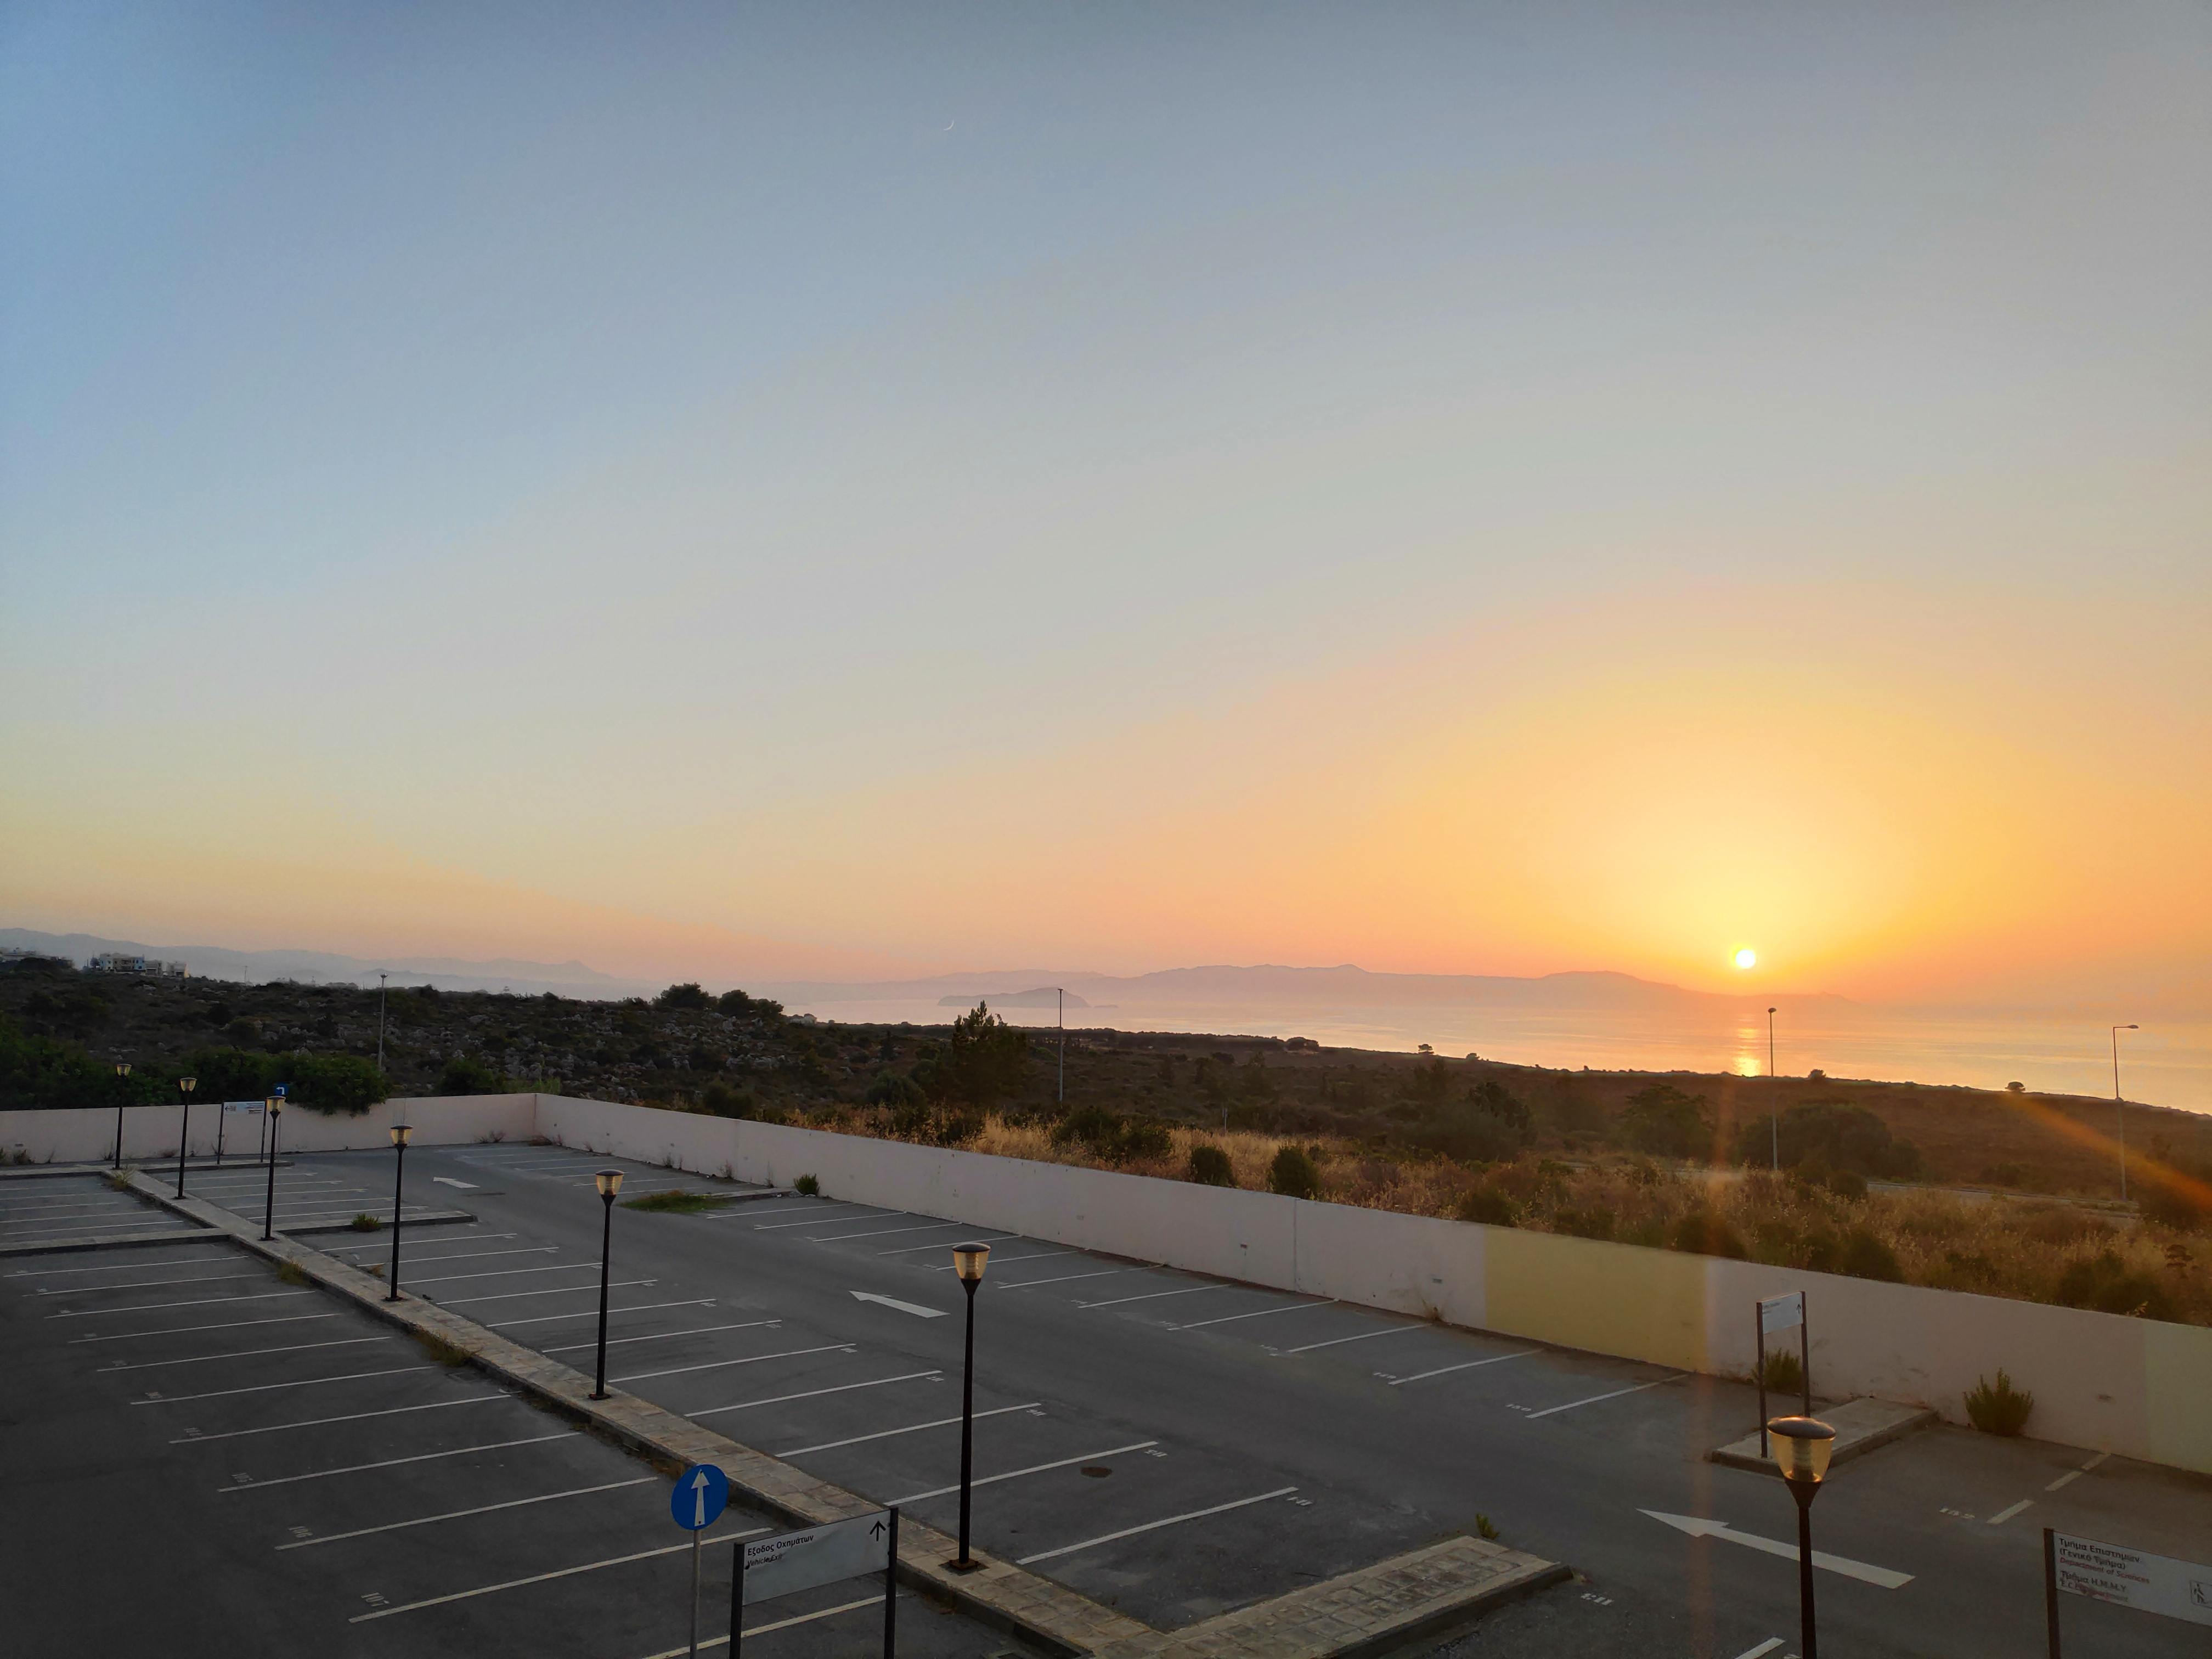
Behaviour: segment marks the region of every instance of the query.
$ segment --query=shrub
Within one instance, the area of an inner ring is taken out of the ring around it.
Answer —
[[[304,1270],[295,1261],[285,1260],[279,1262],[277,1267],[277,1276],[281,1283],[294,1286],[306,1286],[310,1282]]]
[[[1801,1355],[1796,1351],[1776,1350],[1766,1352],[1763,1357],[1758,1378],[1768,1392],[1780,1394],[1802,1394],[1803,1375]]]
[[[1760,1118],[1746,1122],[1737,1133],[1736,1160],[1754,1165],[1767,1161],[1778,1137],[1781,1164],[1794,1168],[1817,1163],[1824,1168],[1851,1171],[1862,1176],[1907,1176],[1918,1172],[1921,1156],[1911,1142],[1894,1139],[1886,1121],[1868,1109],[1842,1101],[1825,1100],[1795,1105],[1781,1114],[1778,1126]]]
[[[1103,1154],[1110,1154],[1120,1139],[1123,1122],[1118,1115],[1102,1106],[1090,1105],[1075,1108],[1053,1127],[1048,1137],[1051,1146],[1059,1146],[1079,1144]]]
[[[1320,1171],[1310,1154],[1297,1147],[1286,1146],[1279,1150],[1270,1166],[1268,1178],[1270,1191],[1283,1195],[1305,1199],[1317,1199],[1320,1190]]]
[[[1228,1154],[1219,1147],[1209,1145],[1194,1146],[1189,1157],[1188,1178],[1194,1183],[1217,1187],[1233,1188],[1237,1185]]]
[[[1867,1180],[1860,1173],[1848,1170],[1838,1170],[1828,1172],[1825,1183],[1830,1192],[1838,1198],[1850,1201],[1865,1199],[1868,1190]]]
[[[1610,1207],[1595,1205],[1583,1210],[1564,1207],[1553,1212],[1553,1229],[1559,1233],[1591,1239],[1609,1240],[1614,1236],[1615,1217]]]
[[[457,1368],[469,1364],[472,1357],[467,1350],[431,1332],[416,1332],[414,1338],[428,1357],[436,1363],[449,1368]]]
[[[504,1090],[504,1076],[486,1066],[461,1054],[449,1056],[444,1064],[435,1091],[439,1096],[465,1096],[500,1093]]]
[[[2201,1201],[2198,1194],[2204,1191],[2204,1183],[2194,1183],[2195,1192],[2178,1182],[2153,1178],[2143,1182],[2137,1209],[2142,1220],[2181,1232],[2196,1231],[2212,1221],[2212,1207]]]
[[[2116,1252],[2107,1249],[2092,1258],[2074,1261],[2061,1275],[2057,1289],[2057,1300],[2063,1305],[2118,1315],[2130,1315],[2160,1320],[2172,1317],[2172,1303],[2164,1288],[2148,1275],[2130,1271]]]
[[[737,1090],[720,1081],[710,1082],[701,1093],[700,1104],[706,1112],[720,1117],[742,1121],[754,1117],[758,1109],[757,1097],[750,1091]]]
[[[910,1076],[887,1071],[880,1074],[868,1090],[865,1097],[866,1103],[896,1109],[926,1103],[927,1097],[924,1091]]]
[[[730,1200],[719,1195],[669,1189],[641,1196],[623,1202],[623,1207],[631,1210],[658,1212],[696,1213],[719,1207]]]
[[[819,1196],[821,1190],[817,1177],[811,1174],[803,1174],[798,1177],[793,1184],[795,1192],[802,1195]]]
[[[1999,1367],[1994,1388],[1985,1377],[1978,1376],[1977,1386],[1962,1397],[1972,1425],[1981,1431],[2014,1437],[2022,1432],[2034,1406],[2033,1394],[2015,1389],[2005,1370]]]
[[[957,1147],[980,1139],[987,1126],[987,1120],[981,1112],[971,1109],[963,1109],[946,1113],[933,1126],[932,1137],[939,1146]]]
[[[1886,1243],[1867,1229],[1857,1228],[1846,1234],[1837,1270],[1846,1275],[1874,1280],[1897,1283],[1904,1282],[1905,1276],[1896,1252]]]
[[[383,1224],[378,1217],[367,1212],[359,1212],[354,1217],[349,1224],[351,1230],[359,1232],[374,1232],[380,1230]]]
[[[1169,1156],[1172,1150],[1172,1136],[1166,1125],[1152,1119],[1138,1119],[1127,1122],[1124,1127],[1117,1151],[1121,1160],[1155,1159]]]
[[[670,985],[653,1000],[654,1007],[666,1011],[692,1011],[703,1010],[713,1006],[714,1000],[696,981]]]
[[[1669,1237],[1669,1247],[1678,1251],[1740,1260],[1748,1259],[1748,1252],[1740,1235],[1723,1218],[1710,1209],[1699,1208],[1686,1212],[1675,1223]]]
[[[1487,1186],[1478,1186],[1468,1190],[1460,1200],[1455,1211],[1456,1218],[1462,1221],[1493,1226],[1511,1227],[1517,1224],[1517,1213],[1511,1201],[1504,1194]]]
[[[1620,1137],[1637,1150],[1667,1156],[1694,1158],[1711,1156],[1714,1130],[1706,1112],[1707,1103],[1704,1096],[1689,1097],[1670,1085],[1655,1084],[1630,1096],[1616,1122]]]
[[[1496,1541],[1500,1536],[1499,1530],[1486,1514],[1478,1512],[1474,1517],[1477,1534],[1482,1539],[1488,1541]]]

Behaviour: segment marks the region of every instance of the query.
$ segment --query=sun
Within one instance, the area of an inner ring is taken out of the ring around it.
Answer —
[[[1740,969],[1747,969],[1755,966],[1758,960],[1757,953],[1753,948],[1747,946],[1738,949],[1735,953],[1733,959],[1735,966]]]

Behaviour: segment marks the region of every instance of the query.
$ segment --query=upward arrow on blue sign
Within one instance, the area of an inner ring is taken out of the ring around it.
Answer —
[[[723,1513],[728,1500],[728,1480],[723,1471],[714,1465],[695,1465],[686,1468],[677,1480],[671,1499],[672,1516],[680,1527],[691,1531],[703,1530]]]

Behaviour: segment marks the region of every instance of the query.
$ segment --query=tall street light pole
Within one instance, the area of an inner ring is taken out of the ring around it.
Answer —
[[[1833,1448],[1834,1429],[1810,1417],[1795,1416],[1774,1419],[1767,1425],[1774,1459],[1798,1507],[1798,1549],[1801,1609],[1800,1659],[1818,1659],[1809,1510],[1823,1481]]]
[[[975,1571],[981,1565],[973,1559],[970,1552],[974,1342],[975,1294],[983,1278],[990,1251],[988,1243],[970,1243],[953,1247],[954,1267],[967,1297],[967,1311],[963,1399],[958,1549],[957,1559],[946,1565],[953,1571],[963,1573]]]
[[[380,970],[379,1002],[379,1024],[377,1063],[380,1074],[385,1069],[386,984],[388,975],[386,970]]]
[[[118,1108],[113,1159],[113,1167],[119,1170],[122,1159],[125,1105],[125,1085],[122,1080],[127,1078],[132,1069],[129,1062],[116,1061],[113,1066],[114,1074],[118,1080],[117,1086]]]
[[[1778,1174],[1778,1104],[1776,1062],[1775,1029],[1776,1008],[1771,1006],[1767,1011],[1769,1027],[1769,1084],[1771,1161],[1773,1171]]]
[[[1065,988],[1055,988],[1059,1004],[1058,1103],[1064,1108],[1065,1102]]]
[[[2121,1091],[2118,1054],[2117,1039],[2119,1030],[2138,1030],[2136,1024],[2111,1027],[2112,1063],[2120,1167],[2120,1198],[2124,1204],[2128,1200],[2128,1183],[2124,1127],[2124,1102]]]
[[[603,1235],[595,1389],[590,1398],[600,1401],[608,1397],[605,1382],[607,1329],[609,1303],[611,1210],[624,1176],[620,1170],[605,1170],[595,1174],[595,1183],[604,1203]]]
[[[273,1239],[273,1202],[279,1121],[285,1102],[282,1096],[273,1096],[264,1100],[264,1113],[269,1133],[264,1241]]]
[[[188,1151],[190,1123],[189,1109],[192,1093],[196,1087],[196,1077],[184,1076],[176,1079],[182,1106],[179,1152],[177,1176],[176,1196],[181,1199],[185,1194],[185,1161]]]
[[[394,1207],[392,1224],[392,1246],[389,1275],[389,1287],[386,1301],[393,1302],[399,1300],[400,1243],[404,1183],[404,1155],[411,1135],[411,1126],[403,1123],[392,1125],[390,1132],[396,1155]]]

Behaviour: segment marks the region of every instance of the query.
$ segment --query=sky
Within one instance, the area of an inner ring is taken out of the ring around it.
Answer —
[[[1211,961],[1513,974],[1600,968],[1728,989],[1749,945],[1762,988],[1916,1001],[2212,1002],[2212,15],[2200,5],[1592,6],[93,6],[16,0],[0,29],[0,916],[11,925],[178,942],[586,962],[618,975],[831,978],[1030,964],[1127,973]]]

